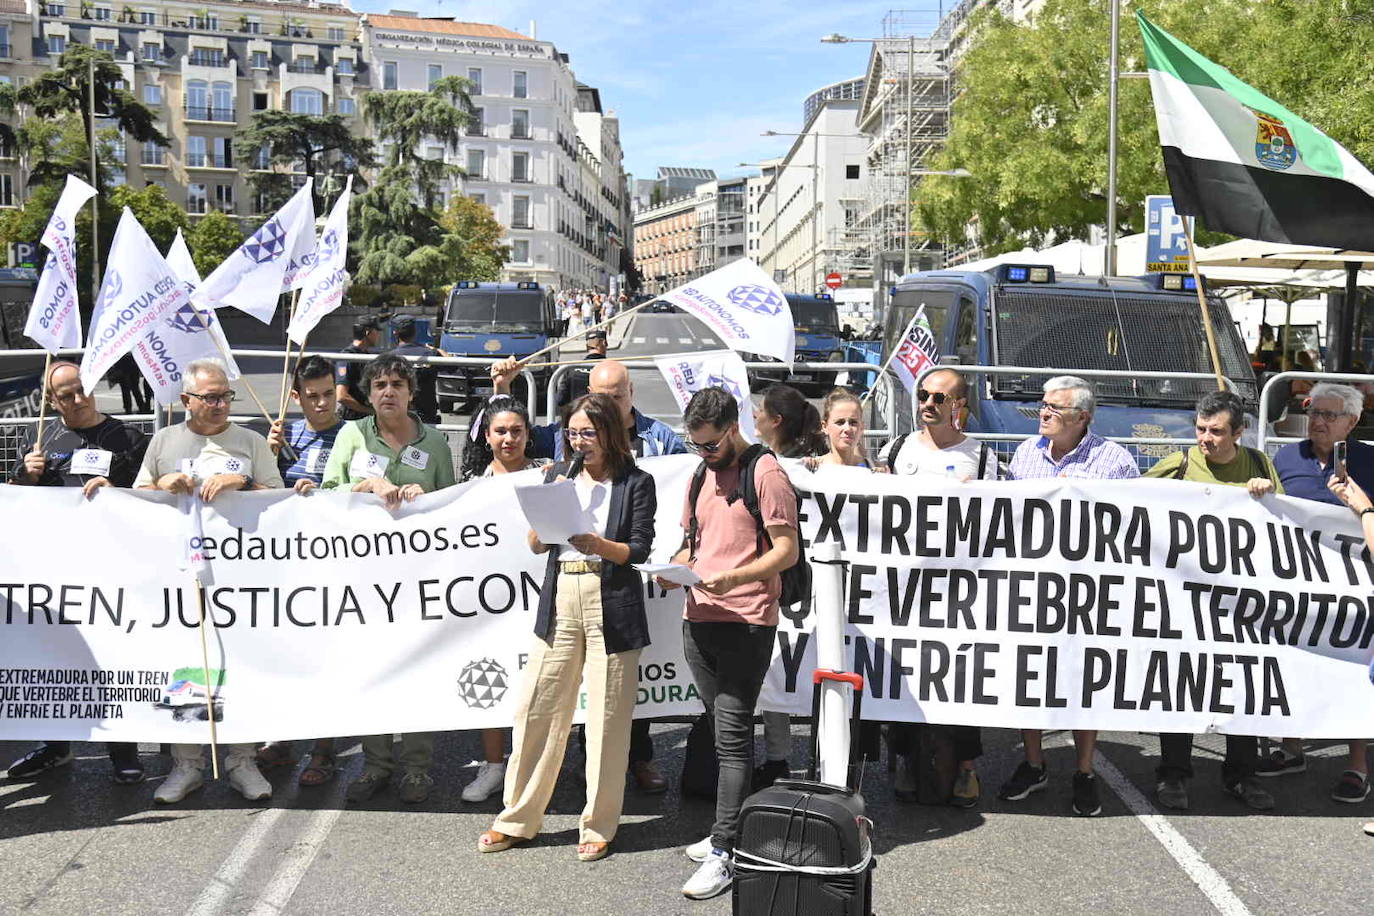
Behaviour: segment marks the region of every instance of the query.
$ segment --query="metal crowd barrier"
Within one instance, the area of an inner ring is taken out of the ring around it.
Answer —
[[[745,362],[746,369],[776,372],[783,369],[828,372],[836,374],[866,370],[873,374],[877,368],[870,363],[848,362],[796,362],[789,364],[778,362]],[[865,430],[865,438],[883,440],[893,437],[896,424],[896,399],[890,396],[886,399],[887,410],[883,419],[884,428],[870,428]],[[549,392],[555,392],[560,381],[569,372],[581,366],[594,365],[602,361],[582,360],[557,367],[547,384]],[[657,363],[650,359],[621,361],[630,370],[658,370]],[[549,397],[544,422],[550,425],[558,421],[556,399]],[[888,375],[879,381],[890,395],[895,377]],[[679,418],[679,422],[667,424],[678,434],[683,434],[684,430]],[[879,400],[875,393],[874,402]]]
[[[1374,385],[1374,375],[1368,374],[1317,372],[1310,371],[1286,371],[1274,374],[1267,378],[1260,392],[1258,411],[1260,419],[1258,448],[1271,455],[1279,446],[1301,441],[1306,437],[1278,436],[1271,433],[1272,424],[1267,421],[1269,405],[1274,391],[1281,382],[1290,382],[1294,380],[1308,380],[1316,382],[1367,384]]]

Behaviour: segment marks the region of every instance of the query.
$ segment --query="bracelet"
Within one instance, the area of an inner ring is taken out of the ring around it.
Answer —
[[[1360,511],[1358,514],[1362,521],[1364,515],[1374,513],[1374,506],[1370,506]]]

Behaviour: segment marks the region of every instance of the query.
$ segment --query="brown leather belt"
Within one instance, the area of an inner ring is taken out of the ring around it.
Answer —
[[[562,573],[573,574],[581,574],[600,573],[602,565],[602,560],[575,560],[571,561],[560,561],[559,568]]]

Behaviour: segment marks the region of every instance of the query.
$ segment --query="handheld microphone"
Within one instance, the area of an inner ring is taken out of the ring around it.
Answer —
[[[585,459],[585,453],[579,450],[570,463],[566,477],[570,480],[575,479],[582,471]]]

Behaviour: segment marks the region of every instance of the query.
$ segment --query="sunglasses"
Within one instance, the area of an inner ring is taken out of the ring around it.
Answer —
[[[689,449],[695,453],[716,454],[722,446],[727,436],[722,436],[713,443],[698,443],[689,439],[687,440],[686,444]]]
[[[917,390],[917,398],[919,403],[924,403],[928,400],[937,406],[942,405],[951,398],[946,392],[932,392],[922,388]]]

